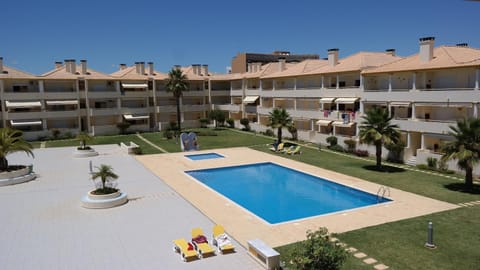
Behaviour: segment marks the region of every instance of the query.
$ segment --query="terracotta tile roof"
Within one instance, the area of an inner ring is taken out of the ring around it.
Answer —
[[[212,74],[209,78],[211,79],[209,80],[216,81],[233,80],[240,79],[242,78],[241,73],[233,73],[229,74]]]
[[[279,72],[279,62],[271,62],[260,66],[262,67],[260,69],[260,70],[256,72],[251,72],[241,73],[242,77],[245,78],[258,78],[262,77],[267,76],[276,72]],[[285,69],[284,71],[289,69],[290,68],[296,64],[294,63],[285,63]]]
[[[60,67],[55,69],[38,76],[38,78],[45,79],[71,79],[76,80],[74,79],[82,78],[96,80],[111,80],[113,79],[110,75],[99,72],[89,68],[87,68],[87,73],[82,75],[81,70],[81,65],[76,65],[76,73],[73,73],[67,72],[65,64]]]
[[[127,67],[124,69],[119,70],[110,74],[110,76],[111,76],[118,79],[137,80],[148,80],[149,78],[153,78],[156,80],[164,80],[168,78],[168,75],[154,70],[154,75],[149,75],[148,72],[148,67],[145,67],[146,71],[145,70],[146,75],[144,74],[138,74],[136,71],[136,67],[134,64],[133,66]]]
[[[35,75],[22,71],[9,67],[4,65],[3,68],[4,73],[0,73],[0,79],[35,79],[36,77]]]
[[[362,72],[365,74],[381,73],[402,71],[425,70],[449,68],[475,66],[480,66],[480,49],[466,47],[452,46],[442,46],[434,48],[432,60],[427,62],[421,61],[419,54],[416,54],[394,62]]]
[[[276,78],[281,77],[300,76],[310,72],[326,65],[328,65],[328,61],[326,60],[310,59],[309,60],[305,60],[299,63],[291,64],[290,64],[286,70],[282,71],[278,71],[262,77],[263,78]]]
[[[398,56],[394,56],[384,52],[359,52],[348,57],[339,59],[337,64],[335,66],[325,65],[317,69],[305,73],[305,75],[316,74],[341,73],[344,72],[349,72],[360,71],[371,68],[376,67],[402,59],[402,58]]]

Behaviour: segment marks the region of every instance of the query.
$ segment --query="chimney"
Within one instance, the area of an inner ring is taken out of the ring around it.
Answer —
[[[59,61],[57,61],[53,64],[55,64],[55,68],[58,69],[62,67],[63,66],[63,62]]]
[[[135,67],[137,75],[138,74],[140,74],[140,62],[135,62]]]
[[[66,72],[70,73],[71,71],[70,60],[68,59],[66,59],[64,60]]]
[[[120,64],[119,67],[120,70],[123,70],[127,68],[127,65],[125,64]]]
[[[71,59],[69,60],[70,64],[70,73],[75,74],[76,72],[76,61],[75,59]]]
[[[154,75],[154,63],[152,62],[148,62],[149,71],[149,75]]]
[[[433,58],[433,53],[435,37],[424,37],[419,39],[420,43],[420,54],[419,52],[420,60],[423,62],[427,62],[432,60]]]
[[[141,75],[145,75],[145,62],[139,62],[140,68],[140,73]]]
[[[204,76],[208,76],[208,65],[202,65],[202,75]]]
[[[396,56],[396,50],[394,49],[388,49],[385,51],[387,55]]]
[[[327,50],[328,54],[328,61],[330,66],[334,66],[338,64],[338,60],[339,50],[338,48],[334,48]]]
[[[192,70],[194,74],[195,75],[199,75],[200,73],[200,65],[198,64],[192,64]]]
[[[0,57],[0,74],[3,73],[3,57]]]
[[[81,74],[87,74],[87,60],[80,60],[81,70]]]
[[[284,57],[280,57],[278,60],[279,72],[280,70],[280,72],[285,70],[286,66],[286,59]]]
[[[468,47],[468,43],[459,43],[455,45],[458,47]]]

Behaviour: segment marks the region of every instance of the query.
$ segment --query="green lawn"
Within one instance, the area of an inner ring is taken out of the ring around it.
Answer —
[[[425,196],[452,203],[456,203],[467,202],[475,200],[480,200],[480,187],[476,186],[476,193],[466,193],[455,190],[462,187],[462,181],[457,180],[425,173],[408,170],[403,170],[396,172],[380,172],[365,168],[374,164],[370,161],[359,159],[353,157],[348,157],[327,151],[302,147],[302,154],[293,156],[281,154],[276,154],[289,158],[330,170],[357,177],[369,181]],[[266,146],[255,146],[251,148],[264,152],[271,153]]]
[[[439,270],[443,269],[468,270],[480,269],[480,239],[478,229],[480,222],[480,206],[475,206],[448,211],[420,217],[362,229],[341,234],[337,236],[341,241],[360,250],[394,269],[408,270],[427,269],[434,269]],[[432,221],[434,225],[434,244],[438,245],[436,249],[428,249],[424,247],[427,237],[427,227],[428,221]]]
[[[200,150],[204,150],[220,148],[248,146],[263,145],[273,142],[273,138],[266,138],[262,136],[256,136],[252,133],[239,132],[228,129],[214,129],[201,128],[197,129],[190,129],[198,134],[198,141]],[[168,140],[163,137],[161,133],[144,133],[142,136],[162,148],[169,152],[180,152],[181,150],[179,140],[172,139]]]

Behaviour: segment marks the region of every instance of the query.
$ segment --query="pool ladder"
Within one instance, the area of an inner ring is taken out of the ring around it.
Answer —
[[[380,186],[377,192],[377,203],[381,202],[385,197],[386,193],[388,198],[389,196],[390,198],[390,191],[389,187],[384,186]]]

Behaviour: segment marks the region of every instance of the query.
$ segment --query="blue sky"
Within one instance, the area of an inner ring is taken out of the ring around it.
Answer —
[[[120,63],[131,65],[137,61],[154,62],[156,71],[167,72],[173,65],[208,64],[211,71],[224,73],[232,58],[239,52],[252,52],[269,53],[276,50],[285,50],[295,53],[315,53],[325,58],[328,48],[340,48],[340,58],[361,51],[383,51],[389,48],[395,48],[398,55],[405,56],[418,53],[418,37],[436,36],[436,45],[452,45],[465,42],[472,47],[480,48],[479,22],[480,2],[457,0],[406,0],[398,1],[378,0],[348,1],[344,0],[332,1],[307,0],[301,1],[244,0],[235,2],[215,0],[191,1],[152,1],[144,0],[128,1],[120,0],[116,1],[88,0],[77,1],[51,0],[19,0],[2,2],[0,15],[3,24],[0,33],[0,55],[5,59],[3,64],[36,74],[47,72],[54,67],[54,62],[66,59],[86,59],[90,68],[107,73],[117,70]]]

